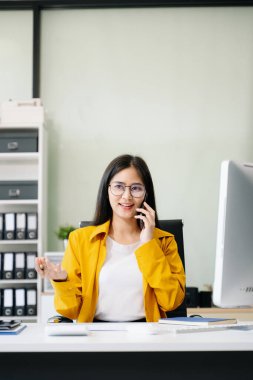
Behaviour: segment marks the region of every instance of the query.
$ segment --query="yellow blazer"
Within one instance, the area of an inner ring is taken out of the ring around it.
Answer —
[[[110,220],[100,226],[90,226],[81,228],[74,231],[70,234],[67,248],[62,263],[62,267],[68,272],[68,279],[64,282],[51,281],[55,291],[55,307],[58,313],[71,319],[75,319],[79,322],[92,322],[95,314],[99,290],[98,286],[99,274],[105,260],[106,254],[106,239],[109,230]],[[157,228],[155,228],[152,240],[139,247],[135,252],[136,257],[139,268],[143,276],[143,292],[146,318],[147,322],[154,322],[166,316],[165,311],[173,310],[183,302],[185,291],[185,275],[182,263],[178,253],[177,245],[173,235]]]

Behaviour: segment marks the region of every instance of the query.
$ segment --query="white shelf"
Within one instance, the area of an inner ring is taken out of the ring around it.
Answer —
[[[27,239],[25,240],[0,240],[0,245],[36,245],[38,244],[38,240],[31,240]]]
[[[3,122],[5,123],[0,123],[0,129],[38,129],[38,126],[43,124],[43,122],[7,122]]]
[[[14,285],[31,284],[37,284],[37,279],[32,279],[34,280],[28,279],[12,279],[8,280],[2,279],[1,281],[1,285]]]
[[[39,156],[38,152],[30,152],[26,153],[0,153],[0,160],[3,161],[7,161],[11,160],[12,161],[19,160],[30,161],[28,160],[37,161],[39,157]]]
[[[0,206],[3,205],[38,205],[38,200],[0,200]]]
[[[0,319],[5,321],[9,321],[11,319],[15,320],[19,320],[27,322],[34,322],[34,319],[37,317],[31,316],[18,316],[13,315],[9,316],[1,316]]]
[[[42,122],[26,122],[4,123],[0,124],[0,130],[12,130],[14,129],[36,131],[38,132],[38,152],[4,152],[0,153],[0,165],[1,181],[37,181],[38,187],[38,199],[20,199],[0,200],[0,213],[4,214],[10,212],[17,213],[22,212],[26,213],[33,212],[37,213],[38,219],[38,238],[33,240],[28,239],[20,240],[0,240],[0,251],[4,253],[7,252],[37,252],[37,256],[42,256],[46,249],[47,231],[47,206],[46,201],[47,181],[47,159],[46,155],[47,149],[47,132]],[[22,288],[36,288],[37,292],[37,316],[6,316],[0,315],[0,319],[19,319],[36,322],[40,322],[41,306],[41,292],[42,282],[39,277],[35,279],[20,279],[0,280],[0,289],[13,288],[13,289]]]

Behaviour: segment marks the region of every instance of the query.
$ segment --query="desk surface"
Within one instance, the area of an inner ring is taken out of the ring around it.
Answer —
[[[153,335],[144,331],[143,332],[145,323],[130,323],[134,327],[134,331],[91,331],[88,336],[54,337],[47,336],[44,330],[45,325],[31,324],[17,336],[9,336],[0,335],[0,352],[4,353],[9,352],[167,352],[174,352],[183,351],[187,352],[202,351],[253,351],[253,330],[246,331],[230,330],[214,331],[176,334],[169,332]]]

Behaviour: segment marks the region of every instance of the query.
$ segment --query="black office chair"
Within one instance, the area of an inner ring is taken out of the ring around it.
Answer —
[[[184,269],[185,269],[184,247],[183,232],[183,221],[180,219],[177,219],[173,220],[160,220],[158,221],[159,225],[157,227],[173,234],[177,243],[178,247],[179,256],[180,256]],[[187,312],[186,297],[185,297],[181,305],[175,309],[166,313],[168,318],[177,317],[183,317],[187,316]]]
[[[172,233],[175,237],[176,243],[177,241],[179,255],[181,259],[182,263],[185,269],[184,249],[183,232],[183,223],[181,219],[176,219],[174,220],[160,220],[158,221],[159,225],[157,227],[168,232]],[[166,313],[168,318],[176,317],[187,316],[186,300],[185,297],[181,305],[174,310]],[[80,227],[84,227],[90,225],[91,223],[87,221],[81,221],[79,225]]]

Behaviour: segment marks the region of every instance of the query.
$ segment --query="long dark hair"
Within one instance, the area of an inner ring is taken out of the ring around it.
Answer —
[[[158,225],[158,219],[157,215],[155,197],[153,183],[151,175],[147,165],[145,161],[140,157],[126,154],[124,155],[120,155],[110,162],[105,171],[102,177],[99,188],[97,198],[95,213],[94,218],[92,224],[95,225],[103,224],[108,220],[112,218],[112,211],[108,195],[108,187],[112,178],[118,173],[123,170],[130,167],[134,167],[137,171],[139,175],[142,180],[146,190],[146,201],[155,212],[156,218],[156,225]]]

